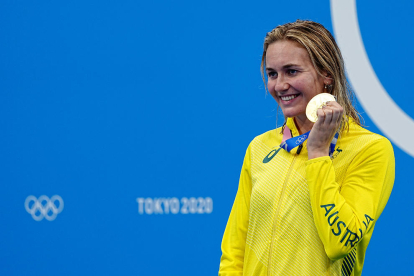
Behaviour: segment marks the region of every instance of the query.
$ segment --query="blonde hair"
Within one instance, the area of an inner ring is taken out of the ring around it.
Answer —
[[[277,27],[267,34],[264,41],[264,49],[261,64],[261,71],[264,84],[267,91],[265,74],[266,60],[266,52],[269,45],[277,41],[288,40],[297,42],[307,50],[312,63],[318,74],[324,77],[323,73],[327,73],[332,82],[328,87],[327,92],[336,97],[337,101],[344,109],[343,117],[340,130],[349,129],[348,117],[353,119],[359,125],[361,125],[360,115],[353,105],[354,99],[354,95],[345,76],[345,70],[343,58],[338,46],[330,32],[322,25],[313,21],[301,20],[297,20],[296,22],[284,24]]]

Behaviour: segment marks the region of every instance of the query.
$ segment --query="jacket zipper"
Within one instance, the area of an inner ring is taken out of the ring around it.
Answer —
[[[271,275],[270,273],[272,265],[272,258],[273,246],[277,223],[277,219],[279,215],[281,205],[282,201],[290,174],[294,164],[297,156],[300,152],[300,150],[299,149],[299,153],[295,154],[289,168],[289,170],[286,176],[286,178],[284,182],[278,204],[274,218],[272,229],[272,237],[270,249],[269,254],[268,267],[268,271],[267,275],[269,276]]]

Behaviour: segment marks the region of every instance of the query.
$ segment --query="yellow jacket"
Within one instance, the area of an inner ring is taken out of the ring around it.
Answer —
[[[367,131],[350,120],[349,132],[343,133],[339,138],[332,157],[322,157],[308,160],[306,141],[303,148],[298,147],[290,152],[278,148],[282,141],[281,129],[272,130],[256,137],[250,144],[246,152],[237,193],[225,231],[222,242],[222,254],[219,272],[219,276],[254,275],[279,275],[288,276],[325,275],[352,276],[361,275],[366,250],[375,225],[387,202],[393,186],[395,171],[395,161],[391,143],[384,137]],[[287,125],[295,136],[300,135],[292,119],[288,118]]]

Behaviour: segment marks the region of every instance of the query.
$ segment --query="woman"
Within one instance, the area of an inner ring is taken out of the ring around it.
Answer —
[[[286,121],[283,127],[265,133],[255,138],[250,144],[246,152],[237,193],[222,241],[222,253],[219,275],[361,275],[365,253],[376,222],[384,208],[390,195],[394,181],[395,165],[392,146],[387,139],[362,128],[358,113],[352,105],[352,99],[345,76],[344,64],[340,51],[331,34],[321,25],[315,22],[298,20],[278,27],[268,33],[265,39],[261,66],[264,81],[269,91],[283,112]],[[321,93],[330,93],[338,101],[330,101],[317,111],[318,120],[314,123],[306,117],[306,107],[311,98]],[[296,148],[279,147],[283,141],[295,141]]]

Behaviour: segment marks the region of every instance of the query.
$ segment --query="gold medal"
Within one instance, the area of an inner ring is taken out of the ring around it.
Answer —
[[[309,102],[306,108],[306,115],[308,119],[312,122],[316,122],[318,118],[317,114],[317,110],[322,107],[326,105],[326,102],[331,101],[336,101],[333,95],[326,93],[322,93],[313,97]]]

